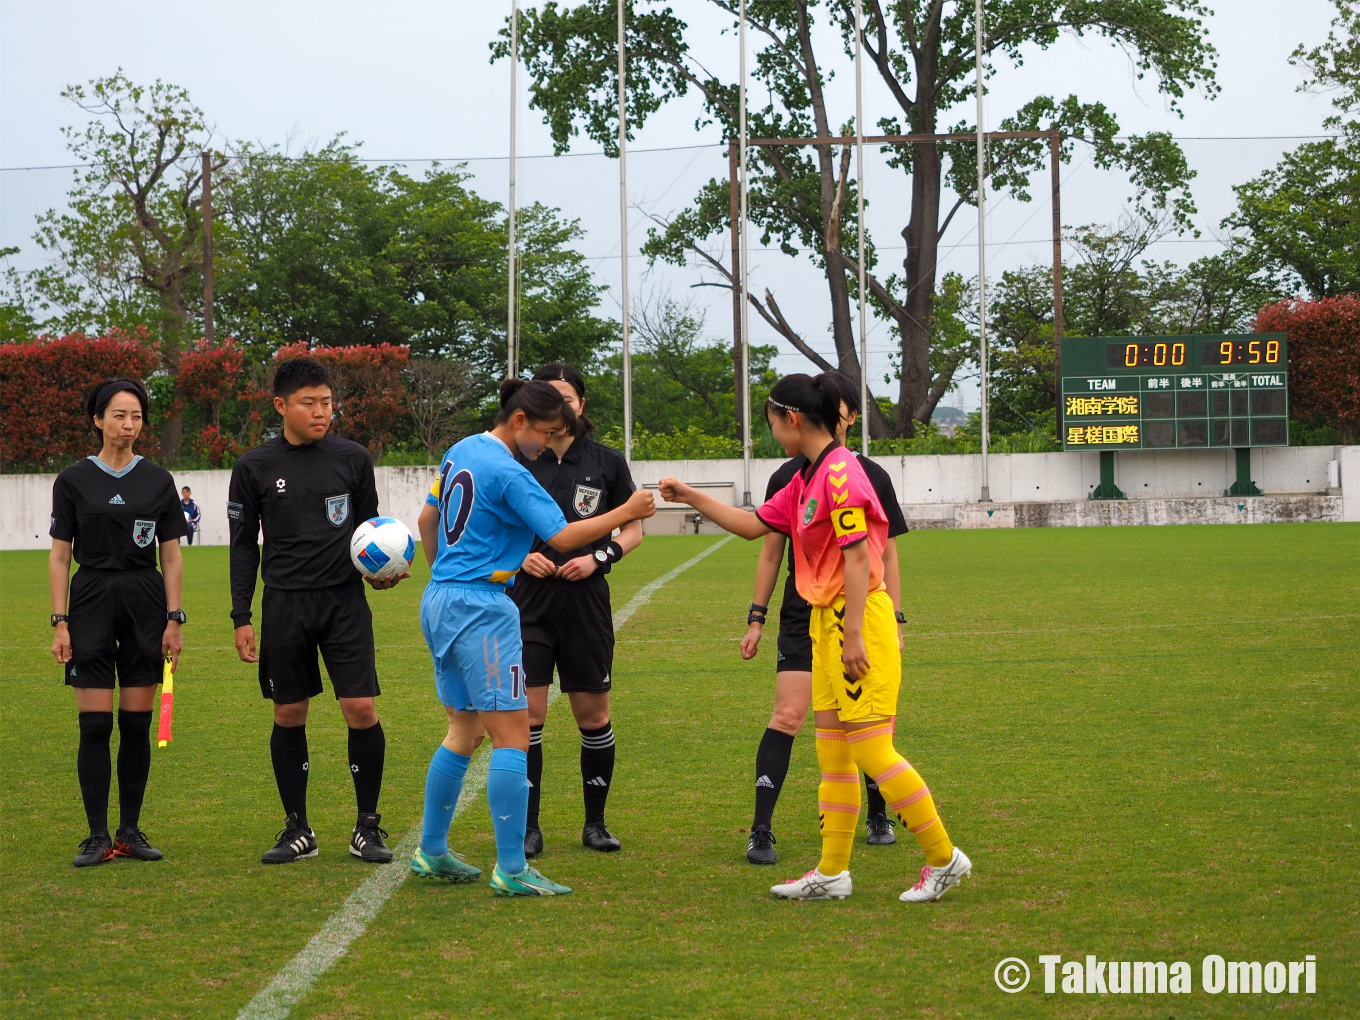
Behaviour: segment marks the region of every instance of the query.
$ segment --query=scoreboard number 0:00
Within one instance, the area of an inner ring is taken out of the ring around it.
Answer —
[[[1183,368],[1187,363],[1187,344],[1183,342],[1152,342],[1141,341],[1110,343],[1106,344],[1106,364],[1107,368],[1170,367]],[[1278,365],[1281,360],[1281,345],[1279,340],[1251,340],[1213,339],[1204,342],[1200,351],[1202,364],[1206,366],[1221,365]]]

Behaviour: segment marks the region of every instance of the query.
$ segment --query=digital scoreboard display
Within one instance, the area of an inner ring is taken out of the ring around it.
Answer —
[[[1061,344],[1062,396],[1058,428],[1064,450],[1097,449],[1105,450],[1261,447],[1288,445],[1287,342],[1284,334],[1101,338],[1064,337]]]

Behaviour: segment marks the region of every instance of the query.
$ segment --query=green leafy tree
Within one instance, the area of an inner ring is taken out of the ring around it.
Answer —
[[[468,189],[466,172],[437,166],[418,179],[397,168],[361,163],[354,147],[337,140],[317,151],[290,158],[275,150],[246,149],[223,193],[217,305],[223,329],[267,351],[291,343],[336,346],[384,343],[407,346],[415,357],[447,357],[471,367],[481,389],[505,373],[507,238],[504,209]],[[555,210],[537,204],[518,210],[520,358],[526,366],[556,359],[589,365],[614,341],[615,327],[594,314],[603,288],[593,280],[583,256],[572,247],[582,235],[577,222],[562,219]]]
[[[1353,0],[1334,0],[1337,10],[1327,41],[1311,50],[1299,45],[1290,58],[1308,74],[1299,91],[1331,92],[1336,113],[1325,122],[1339,137],[1301,144],[1273,168],[1237,188],[1238,208],[1225,224],[1243,231],[1256,259],[1288,275],[1314,299],[1360,292],[1360,118],[1360,4]]]
[[[873,429],[911,436],[918,422],[927,421],[965,356],[959,350],[935,359],[932,349],[939,245],[959,209],[976,201],[974,155],[970,143],[898,146],[891,155],[912,193],[910,219],[900,229],[907,248],[900,275],[883,276],[870,239],[866,267],[872,307],[896,329],[900,351],[896,420],[888,424],[875,403]],[[1214,56],[1202,19],[1208,11],[1195,0],[988,0],[983,44],[990,61],[1020,64],[1028,51],[1050,48],[1063,33],[1101,38],[1130,56],[1136,77],[1152,76],[1173,108],[1193,88],[1214,94]],[[849,147],[759,148],[751,152],[750,215],[764,233],[762,244],[777,244],[787,255],[807,255],[825,270],[837,367],[858,382],[860,373],[852,329],[856,276],[855,183],[849,178]],[[932,0],[867,0],[863,43],[871,71],[883,80],[897,108],[877,123],[888,134],[974,130],[965,111],[973,90],[973,6]],[[853,51],[853,4],[848,0],[749,0],[749,36],[755,40],[754,78],[769,100],[748,109],[748,128],[754,137],[845,135],[854,129],[848,113],[834,113],[825,83]],[[522,51],[532,83],[534,106],[543,111],[559,152],[582,132],[613,154],[616,144],[615,0],[592,0],[567,8],[551,1],[522,15]],[[1065,137],[1062,158],[1069,161],[1076,141],[1091,145],[1096,166],[1125,170],[1133,186],[1136,206],[1185,226],[1194,209],[1186,189],[1193,174],[1169,134],[1120,137],[1117,121],[1103,105],[1038,95],[1018,103],[1000,125],[1009,129],[1059,129]],[[718,123],[728,139],[737,134],[737,84],[698,63],[689,50],[694,29],[661,2],[632,4],[627,16],[629,124],[635,130],[665,103],[697,96],[697,124]],[[645,246],[649,255],[678,262],[729,230],[728,182],[713,180]],[[1026,201],[1028,176],[1046,163],[1045,141],[995,143],[990,150],[991,186]],[[829,367],[779,311],[775,296],[766,289],[765,301],[748,298],[782,337],[820,368]],[[821,23],[840,38],[832,53],[817,52],[826,39]],[[707,0],[721,14],[736,15],[735,0]],[[495,58],[509,55],[504,39],[493,48]],[[722,271],[721,260],[706,254],[709,264]]]
[[[65,213],[50,211],[40,218],[36,242],[54,256],[53,265],[32,275],[31,283],[46,306],[55,309],[54,324],[65,327],[126,328],[149,325],[159,345],[161,370],[172,376],[178,371],[179,353],[194,331],[198,300],[192,282],[200,276],[202,260],[201,155],[210,148],[211,136],[203,115],[182,88],[159,81],[148,87],[133,82],[120,69],[113,76],[67,87],[61,94],[91,117],[83,126],[63,128],[69,149],[80,164]],[[172,465],[178,461],[182,428],[179,408],[173,407],[161,431],[162,455]]]

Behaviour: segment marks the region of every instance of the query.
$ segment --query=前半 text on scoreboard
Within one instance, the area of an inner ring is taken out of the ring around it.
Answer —
[[[1258,334],[1096,338],[1064,337],[1061,343],[1061,436],[1063,450],[1098,449],[1111,450],[1288,446],[1287,343],[1283,333]]]

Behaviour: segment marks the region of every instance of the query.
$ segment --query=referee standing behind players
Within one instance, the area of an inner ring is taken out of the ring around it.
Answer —
[[[616,750],[609,703],[614,642],[609,586],[605,577],[615,562],[642,542],[641,521],[625,524],[615,541],[607,536],[587,546],[561,554],[537,536],[510,593],[520,612],[530,729],[528,776],[531,783],[525,841],[525,855],[531,858],[542,852],[543,840],[539,820],[543,759],[541,738],[546,718],[548,692],[555,666],[561,691],[567,694],[581,737],[580,765],[585,813],[582,842],[589,849],[610,853],[622,847],[605,825],[605,808],[612,781]],[[567,434],[550,445],[536,460],[518,459],[555,501],[569,522],[604,514],[627,503],[635,488],[626,462],[619,452],[586,437]],[[584,416],[585,382],[579,371],[570,365],[556,364],[542,367],[533,378],[553,384],[588,431],[594,428]]]
[[[392,857],[377,809],[385,758],[385,737],[374,706],[378,688],[372,618],[359,575],[349,557],[349,544],[356,525],[378,514],[373,461],[365,447],[328,433],[333,411],[331,378],[325,367],[312,358],[301,357],[282,362],[274,374],[274,404],[282,419],[281,435],[239,458],[233,470],[227,507],[231,534],[230,571],[236,648],[241,661],[258,662],[262,695],[275,703],[270,755],[286,818],[275,845],[261,857],[264,864],[280,864],[318,855],[318,844],[307,817],[308,746],[305,727],[310,699],[323,691],[317,657],[319,648],[349,730],[348,753],[359,813],[350,841],[350,854],[368,862],[387,863]],[[262,631],[258,656],[251,610],[261,552],[256,538],[264,529]],[[386,581],[368,582],[376,589],[390,588],[409,573]]]
[[[75,694],[80,732],[77,771],[90,832],[73,863],[78,867],[97,865],[120,855],[148,861],[162,859],[162,852],[150,846],[138,823],[151,760],[149,733],[156,684],[161,680],[164,656],[177,665],[185,616],[180,603],[183,568],[179,540],[187,531],[170,473],[134,454],[132,449],[148,417],[148,395],[140,382],[115,378],[99,385],[87,398],[86,414],[103,439],[101,451],[60,472],[54,485],[49,576],[55,633],[52,650]],[[120,687],[118,772],[120,827],[111,839],[107,821],[111,774],[110,752],[115,676]],[[81,567],[68,582],[72,557]],[[163,576],[155,570],[158,542]]]

